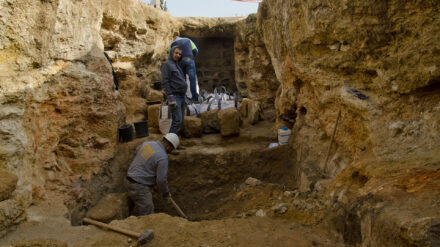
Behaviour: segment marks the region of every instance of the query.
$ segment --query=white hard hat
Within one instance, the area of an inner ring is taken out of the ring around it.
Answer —
[[[167,133],[163,138],[167,140],[167,141],[171,143],[174,148],[177,149],[178,145],[179,147],[180,140],[179,142],[179,137],[174,133]]]

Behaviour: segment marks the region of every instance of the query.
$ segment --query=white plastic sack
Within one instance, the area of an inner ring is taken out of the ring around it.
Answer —
[[[171,126],[172,119],[171,116],[171,112],[169,111],[169,107],[165,105],[161,105],[160,109],[159,110],[159,129],[162,134],[164,134],[164,135],[168,133]]]

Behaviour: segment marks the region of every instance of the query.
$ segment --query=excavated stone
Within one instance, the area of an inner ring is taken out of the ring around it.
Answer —
[[[150,105],[148,108],[148,123],[149,127],[155,128],[158,129],[159,127],[159,118],[160,104],[155,104],[157,105]]]
[[[288,204],[286,203],[281,203],[276,205],[271,208],[275,214],[279,214],[280,215],[285,214],[288,210]]]
[[[212,133],[217,133],[220,131],[219,120],[218,115],[219,109],[213,109],[215,110],[206,111],[199,114],[199,116],[201,119],[202,123],[202,127],[203,133],[207,134]]]
[[[130,203],[129,198],[127,193],[111,193],[113,194],[108,194],[101,199],[95,206],[88,211],[87,217],[94,219],[101,222],[108,223],[113,220],[124,219],[129,216],[130,212]]]
[[[3,170],[0,170],[0,201],[2,201],[8,199],[11,195],[11,194],[16,188],[18,177],[15,175]]]
[[[189,116],[185,116],[184,118],[184,122],[182,130],[182,135],[187,138],[196,137],[201,137],[202,135],[202,121],[200,118],[196,117]]]
[[[261,180],[251,177],[250,177],[246,179],[245,184],[249,186],[256,186],[262,184]]]
[[[218,112],[218,116],[220,128],[220,132],[222,136],[229,136],[238,135],[240,132],[240,123],[239,114],[236,108],[229,108],[227,109],[221,110]]]

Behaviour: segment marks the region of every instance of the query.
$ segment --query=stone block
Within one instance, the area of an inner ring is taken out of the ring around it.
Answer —
[[[159,115],[160,105],[158,104],[156,105],[152,105],[148,107],[148,126],[152,128],[159,128]]]
[[[191,116],[189,116],[184,118],[184,122],[182,131],[182,135],[187,138],[196,137],[201,137],[202,135],[202,121],[200,118]]]
[[[220,110],[218,113],[219,124],[220,128],[220,132],[222,136],[228,136],[239,135],[240,129],[240,123],[239,114],[236,108],[228,108],[228,109]]]
[[[212,133],[216,133],[220,132],[220,129],[218,115],[219,110],[217,109],[213,110],[200,113],[200,117],[202,122],[202,129],[203,133],[208,133],[206,134]]]

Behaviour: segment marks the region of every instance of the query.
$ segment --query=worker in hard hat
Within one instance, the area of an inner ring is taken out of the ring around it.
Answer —
[[[159,190],[162,194],[163,198],[168,199],[170,196],[167,179],[168,161],[168,155],[179,146],[179,137],[174,133],[168,133],[159,141],[148,141],[144,142],[136,148],[136,155],[128,169],[126,177],[126,185],[129,193],[129,197],[133,200],[138,210],[138,216],[146,215],[154,213],[154,206],[152,198],[152,190],[153,186],[158,185]]]

